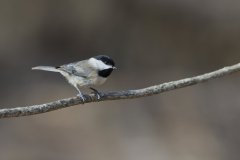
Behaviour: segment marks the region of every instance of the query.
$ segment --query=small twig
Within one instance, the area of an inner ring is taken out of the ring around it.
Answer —
[[[98,100],[96,94],[84,95],[85,99],[85,103],[88,103],[102,101],[112,100],[129,99],[142,97],[149,96],[172,90],[181,88],[193,85],[217,78],[236,72],[240,70],[240,63],[238,63],[238,64],[222,68],[213,72],[212,72],[197,76],[180,80],[169,82],[153,86],[141,89],[135,90],[129,90],[125,91],[113,92],[99,93],[101,94],[101,98],[102,99]],[[15,117],[26,116],[43,113],[76,105],[81,104],[83,103],[81,99],[77,97],[73,97],[71,98],[63,99],[57,101],[39,105],[12,108],[0,109],[0,118]]]

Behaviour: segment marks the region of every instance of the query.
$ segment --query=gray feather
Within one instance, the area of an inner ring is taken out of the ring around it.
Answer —
[[[37,67],[33,67],[32,70],[41,70],[45,71],[58,72],[62,72],[60,70],[55,67],[49,66],[35,66]]]
[[[86,78],[90,76],[90,74],[92,74],[94,70],[93,69],[89,64],[87,60],[82,60],[84,61],[74,62],[76,63],[71,63],[60,66],[59,70],[64,71],[70,74],[74,74],[73,75],[81,77]]]

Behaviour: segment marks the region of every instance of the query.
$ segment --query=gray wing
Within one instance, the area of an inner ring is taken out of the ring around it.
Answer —
[[[82,61],[76,62],[63,65],[58,68],[59,69],[64,71],[70,74],[74,74],[73,75],[85,78],[89,77],[92,72],[94,71],[92,67],[89,65],[88,60],[84,60]]]

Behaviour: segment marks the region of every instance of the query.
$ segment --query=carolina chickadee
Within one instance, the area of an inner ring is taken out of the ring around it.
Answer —
[[[105,55],[98,55],[100,56],[96,56],[89,59],[76,62],[63,65],[57,67],[49,66],[40,66],[34,67],[31,69],[36,70],[41,70],[61,73],[68,81],[68,82],[76,88],[79,93],[80,94],[77,95],[81,97],[83,101],[85,100],[79,88],[77,87],[89,87],[97,94],[99,100],[100,96],[99,93],[96,89],[92,88],[89,86],[99,85],[103,84],[106,80],[109,75],[111,74],[114,69],[116,69],[114,61],[109,57]]]

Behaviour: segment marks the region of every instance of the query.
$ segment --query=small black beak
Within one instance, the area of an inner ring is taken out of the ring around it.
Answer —
[[[111,67],[115,70],[117,69],[115,66]]]

